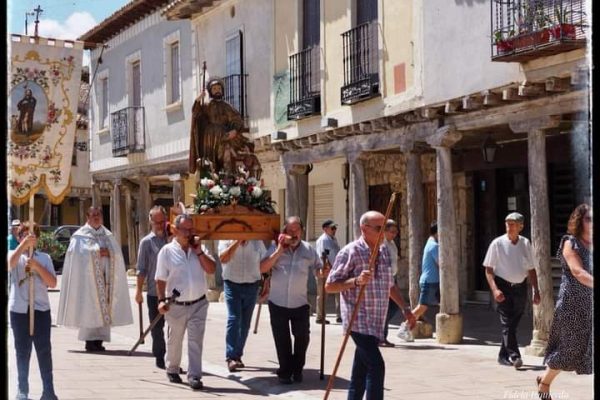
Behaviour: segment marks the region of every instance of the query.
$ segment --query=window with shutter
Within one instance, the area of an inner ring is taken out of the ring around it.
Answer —
[[[315,185],[310,187],[312,201],[311,206],[309,234],[309,240],[315,240],[322,234],[322,230],[321,226],[324,220],[333,218],[334,211],[333,202],[333,186],[332,182],[327,184]]]

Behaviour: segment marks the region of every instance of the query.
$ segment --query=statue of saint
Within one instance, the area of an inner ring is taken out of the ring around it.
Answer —
[[[238,167],[243,167],[252,176],[258,179],[262,170],[254,152],[254,144],[241,133],[244,124],[240,113],[223,99],[224,89],[224,83],[219,78],[212,78],[206,86],[210,99],[207,105],[203,102],[204,92],[195,100],[192,111],[192,122],[190,144],[189,169],[191,174],[208,164],[212,172],[238,173]]]
[[[33,119],[36,105],[37,101],[33,96],[32,89],[26,88],[24,92],[24,96],[17,104],[17,109],[19,110],[18,125],[18,132],[22,134],[28,135],[32,133],[33,129]]]

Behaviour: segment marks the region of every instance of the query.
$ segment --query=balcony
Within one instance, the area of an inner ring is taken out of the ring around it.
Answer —
[[[144,107],[135,106],[137,107],[127,107],[112,113],[111,114],[112,151],[113,157],[121,157],[126,156],[130,153],[141,152],[145,151],[145,136]]]
[[[248,74],[231,74],[222,79],[225,86],[223,99],[239,112],[244,122],[246,128],[248,125],[247,96],[247,82]]]
[[[342,34],[343,48],[343,56],[344,84],[341,88],[341,101],[342,105],[347,105],[379,96],[379,76],[378,37],[377,23],[375,21],[362,24]]]
[[[287,120],[296,120],[316,114],[320,114],[321,109],[320,98],[320,56],[319,47],[311,47],[294,54],[289,57],[290,72],[290,102],[287,108]]]
[[[586,21],[585,4],[584,0],[491,0],[491,25],[492,29],[491,44],[491,61],[512,62],[524,62],[534,59],[586,47],[586,32],[589,26]]]

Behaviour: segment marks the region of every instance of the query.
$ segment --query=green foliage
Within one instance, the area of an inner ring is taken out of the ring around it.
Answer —
[[[206,172],[203,175],[198,186],[195,202],[195,211],[201,214],[218,207],[237,204],[271,214],[275,213],[273,206],[274,203],[263,188],[263,182],[251,177],[245,172],[239,172],[235,174],[228,174],[224,172],[214,173]]]
[[[37,243],[37,249],[41,251],[49,254],[53,260],[60,259],[63,257],[67,250],[66,246],[55,239],[52,233],[46,232],[42,232],[39,237]]]

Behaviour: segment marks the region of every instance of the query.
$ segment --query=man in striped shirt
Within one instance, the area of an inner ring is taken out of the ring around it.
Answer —
[[[394,285],[389,252],[381,242],[384,236],[379,234],[386,222],[384,214],[374,211],[368,211],[360,217],[361,237],[347,245],[339,252],[326,283],[326,291],[330,293],[341,293],[341,307],[344,330],[348,331],[348,326],[362,286],[365,286],[365,291],[355,320],[351,328],[351,336],[356,346],[348,395],[348,399],[362,399],[365,391],[368,399],[383,399],[384,376],[385,366],[378,344],[384,339],[384,328],[389,298],[396,302],[402,310],[411,328],[415,325],[415,318],[406,306],[398,287]],[[378,255],[372,272],[368,269],[371,254],[377,247]]]

